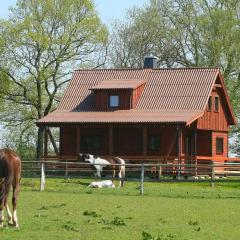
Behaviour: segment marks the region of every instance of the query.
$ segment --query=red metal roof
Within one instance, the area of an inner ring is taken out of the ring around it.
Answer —
[[[196,110],[164,110],[134,110],[120,110],[109,112],[70,112],[66,110],[56,110],[45,117],[39,122],[43,123],[167,123],[165,122],[172,123],[183,123],[188,124],[192,123],[195,119],[201,115],[202,111]]]
[[[174,69],[110,69],[88,70],[79,70],[75,71],[66,91],[56,111],[40,120],[37,124],[44,124],[58,122],[122,122],[145,122],[150,121],[165,122],[184,122],[188,123],[190,119],[198,117],[203,113],[206,107],[210,93],[216,80],[219,75],[221,76],[219,69],[215,68],[176,68]],[[128,86],[135,87],[139,82],[143,83],[145,79],[145,86],[136,106],[135,111],[130,110],[111,112],[95,112],[95,98],[94,93],[89,89],[95,89],[103,87],[113,87],[119,84],[118,89],[122,83],[123,88]],[[234,118],[230,104],[228,106],[230,113],[234,123]]]
[[[140,86],[146,82],[146,80],[143,81],[139,80],[122,80],[117,79],[113,80],[105,80],[90,88],[90,90],[113,89],[135,89]]]

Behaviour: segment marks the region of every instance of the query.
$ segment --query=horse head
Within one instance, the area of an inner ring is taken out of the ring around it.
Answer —
[[[99,158],[98,157],[91,154],[83,154],[79,153],[79,159],[78,157],[79,161],[84,162],[88,162],[93,163],[95,159]]]
[[[78,158],[78,160],[82,162],[87,161],[85,160],[89,158],[88,154],[85,154],[79,153]]]

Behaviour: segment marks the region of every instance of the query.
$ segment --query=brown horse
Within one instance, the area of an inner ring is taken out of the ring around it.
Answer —
[[[3,211],[4,207],[5,207],[7,211],[8,221],[9,224],[18,227],[17,215],[16,208],[18,195],[19,191],[19,187],[21,176],[21,161],[20,159],[14,151],[9,149],[0,149],[0,227],[3,227],[3,223],[4,219]],[[12,186],[13,191],[12,200],[13,212],[13,216],[8,206],[7,200],[11,187]]]

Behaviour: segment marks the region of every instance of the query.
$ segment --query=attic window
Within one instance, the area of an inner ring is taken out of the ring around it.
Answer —
[[[207,110],[210,111],[212,110],[212,97],[210,96],[208,101]]]
[[[109,98],[109,107],[119,107],[119,96],[117,95],[110,95]]]

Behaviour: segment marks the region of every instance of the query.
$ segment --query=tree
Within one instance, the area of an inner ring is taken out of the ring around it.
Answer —
[[[115,67],[143,67],[143,59],[145,55],[153,54],[158,57],[158,67],[219,67],[223,74],[234,108],[236,115],[240,117],[240,67],[240,5],[238,0],[199,0],[195,1],[189,0],[150,0],[149,3],[141,8],[135,8],[127,11],[125,18],[119,25],[115,24],[111,34],[111,51],[110,62]],[[239,131],[240,125],[232,131]]]
[[[27,126],[27,131],[34,128],[34,122],[46,115],[55,107],[60,93],[69,79],[73,68],[83,66],[97,67],[101,64],[96,56],[104,47],[107,40],[107,31],[105,26],[101,22],[95,11],[94,6],[91,0],[18,0],[16,7],[11,9],[11,16],[6,20],[1,20],[0,35],[1,40],[0,69],[0,81],[3,81],[2,75],[7,76],[9,87],[7,90],[1,92],[7,107],[1,117],[7,126],[11,126],[20,127],[23,132],[27,132],[24,126]],[[43,131],[39,127],[37,135],[37,157],[42,154]]]

